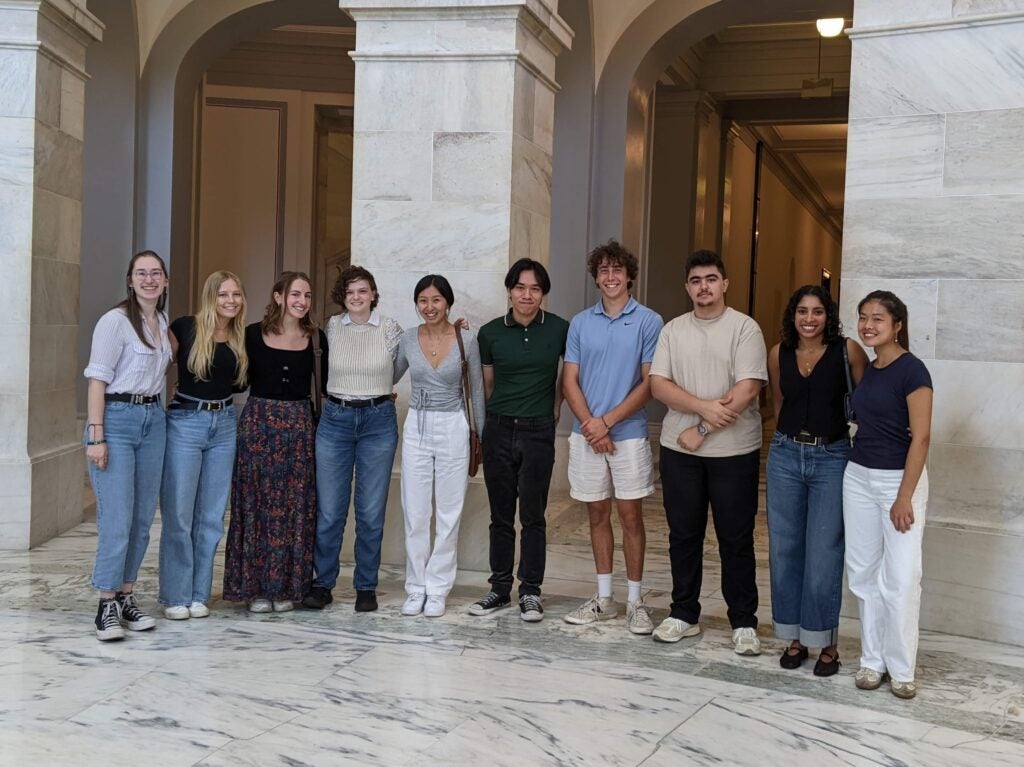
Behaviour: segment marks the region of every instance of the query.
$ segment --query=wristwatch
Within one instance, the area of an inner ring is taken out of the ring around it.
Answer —
[[[701,437],[705,437],[709,434],[709,430],[707,426],[702,422],[697,425],[697,432]]]

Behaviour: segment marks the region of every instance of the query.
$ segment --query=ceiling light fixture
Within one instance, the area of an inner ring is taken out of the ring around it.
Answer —
[[[823,18],[816,20],[816,26],[817,30],[822,37],[831,38],[836,37],[842,33],[845,25],[845,18]]]

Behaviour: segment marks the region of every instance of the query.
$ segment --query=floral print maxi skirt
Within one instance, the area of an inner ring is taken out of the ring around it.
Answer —
[[[251,397],[245,406],[239,423],[231,500],[231,514],[225,556],[224,600],[237,601],[265,598],[273,600],[301,600],[311,586],[313,549],[317,517],[314,448],[314,431],[309,400],[283,401]]]

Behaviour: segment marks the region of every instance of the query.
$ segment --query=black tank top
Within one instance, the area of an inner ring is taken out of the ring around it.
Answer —
[[[808,377],[801,376],[797,366],[795,348],[779,347],[780,380],[783,402],[777,426],[778,431],[789,436],[795,436],[802,432],[818,437],[837,438],[848,433],[848,425],[845,420],[843,401],[846,390],[846,378],[841,344],[846,342],[845,338],[827,346],[823,355]]]

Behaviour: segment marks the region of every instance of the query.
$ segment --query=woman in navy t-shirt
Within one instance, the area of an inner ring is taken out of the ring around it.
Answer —
[[[915,672],[922,571],[922,543],[929,484],[925,464],[929,445],[933,388],[930,376],[923,363],[909,352],[907,307],[898,297],[887,291],[873,291],[858,304],[858,332],[863,343],[875,351],[876,359],[868,366],[852,398],[858,426],[844,480],[843,497],[848,583],[859,603],[862,647],[860,666],[855,679],[858,689],[875,690],[889,677],[891,690],[900,699],[916,696]]]

